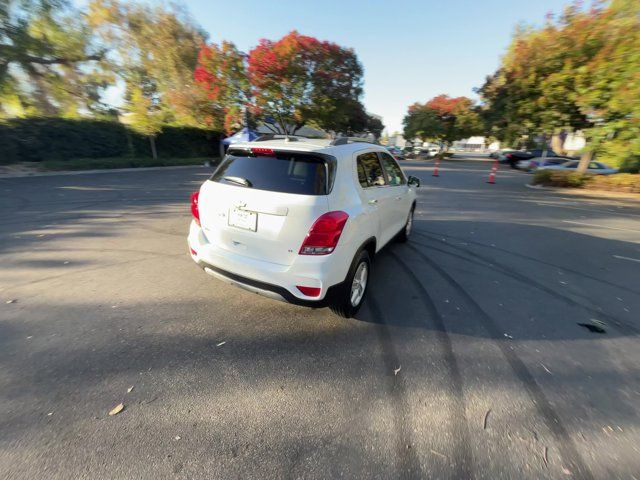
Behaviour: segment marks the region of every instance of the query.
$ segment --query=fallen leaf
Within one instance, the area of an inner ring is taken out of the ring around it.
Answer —
[[[12,304],[17,302],[17,299],[9,299],[11,300],[7,300],[6,303],[7,304]]]
[[[487,423],[490,412],[491,414],[491,409],[488,409],[485,414],[484,416],[483,423],[483,429],[487,430],[486,429],[487,427]]]
[[[394,375],[397,376],[397,375],[400,371],[401,370],[401,366],[400,366],[396,369],[394,369]]]
[[[109,416],[113,416],[118,414],[124,410],[124,405],[121,403],[117,405],[108,413]]]
[[[566,475],[572,475],[572,472],[568,469],[564,467],[562,467],[562,473]]]
[[[223,341],[219,343],[215,346],[219,347],[227,343],[225,342],[227,341]]]
[[[181,439],[182,438],[178,435],[177,434],[174,438],[174,440],[175,440],[177,441]]]
[[[445,459],[449,458],[445,455],[432,449],[430,449],[431,453],[433,453],[433,454],[441,457]]]
[[[134,388],[134,386],[130,386],[127,390],[127,393],[131,393],[131,392]]]
[[[549,447],[545,446],[543,448],[543,459],[546,467],[547,465],[548,467],[548,448]]]

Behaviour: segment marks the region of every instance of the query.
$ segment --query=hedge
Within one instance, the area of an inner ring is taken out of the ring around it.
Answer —
[[[532,183],[547,186],[580,188],[584,189],[636,193],[640,193],[640,174],[636,174],[620,173],[612,175],[604,175],[582,174],[575,172],[571,172],[556,170],[543,169],[536,172]]]
[[[152,157],[148,138],[133,131],[125,125],[115,121],[99,120],[72,120],[56,118],[29,118],[27,119],[13,119],[0,122],[0,164],[7,164],[21,161],[38,162],[49,160],[64,160],[78,158],[141,157]],[[158,156],[163,158],[174,157],[188,158],[195,157],[215,157],[219,155],[220,133],[212,131],[188,127],[172,127],[166,126],[156,138]]]

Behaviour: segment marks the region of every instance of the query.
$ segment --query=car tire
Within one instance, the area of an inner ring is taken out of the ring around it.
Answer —
[[[413,219],[415,207],[412,207],[410,211],[408,216],[407,221],[404,227],[398,234],[396,238],[398,242],[403,243],[407,242],[412,231],[413,227]]]
[[[351,267],[343,285],[337,293],[336,297],[330,308],[336,314],[345,318],[351,318],[358,312],[365,299],[369,282],[371,275],[371,260],[369,254],[366,250],[362,250],[358,254]],[[354,292],[356,283],[360,286],[360,292]]]

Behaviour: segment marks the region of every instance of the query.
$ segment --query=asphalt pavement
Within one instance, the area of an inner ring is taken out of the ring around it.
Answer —
[[[495,185],[486,183],[491,163],[458,157],[442,163],[439,177],[432,177],[433,162],[403,161],[406,172],[421,178],[414,234],[407,245],[391,244],[376,257],[368,298],[357,318],[345,320],[324,309],[308,309],[276,302],[225,284],[203,273],[187,255],[188,197],[212,172],[206,167],[0,179],[0,479],[325,479],[329,478],[540,479],[640,479],[640,201],[527,189],[528,174],[500,168]],[[107,413],[120,402],[125,409],[111,417]]]

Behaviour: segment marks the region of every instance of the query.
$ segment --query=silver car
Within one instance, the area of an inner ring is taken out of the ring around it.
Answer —
[[[618,169],[613,168],[601,162],[591,161],[588,166],[587,173],[599,175],[606,175],[618,173]],[[553,170],[575,171],[579,164],[579,160],[575,160],[557,165],[551,165],[539,166],[538,169]]]

